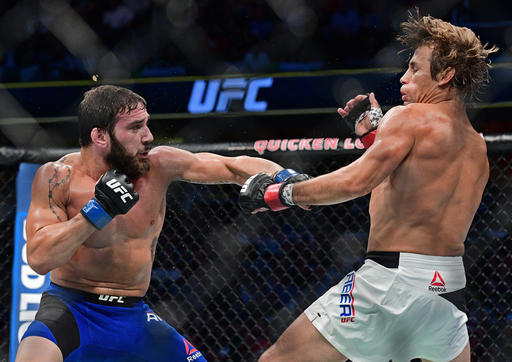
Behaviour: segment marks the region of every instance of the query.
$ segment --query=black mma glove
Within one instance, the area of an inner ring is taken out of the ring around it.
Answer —
[[[239,197],[239,205],[242,210],[247,213],[251,213],[256,210],[262,208],[266,208],[275,211],[279,211],[294,205],[292,198],[292,190],[291,183],[303,181],[310,179],[311,177],[305,174],[300,174],[293,170],[286,169],[279,172],[273,179],[264,173],[255,174],[247,180],[242,187]],[[278,180],[285,180],[285,182],[275,182],[276,178]]]
[[[111,169],[104,174],[97,182],[95,188],[95,197],[90,200],[81,210],[82,215],[98,229],[101,229],[111,221],[114,216],[121,214],[126,214],[135,204],[139,198],[138,193],[134,191],[134,187],[132,183],[128,182],[126,175],[119,173],[117,170]]]
[[[378,127],[379,123],[383,116],[383,113],[380,107],[371,107],[370,100],[370,94],[366,93],[366,98],[355,105],[349,112],[347,116],[343,117],[347,125],[352,131],[354,134],[358,124],[369,114],[370,116],[370,123],[374,130]],[[365,135],[361,135],[361,137]]]
[[[280,171],[275,175],[274,174],[273,180],[277,183],[285,182],[292,183],[308,180],[312,177],[306,174],[302,174],[292,169],[284,169]]]

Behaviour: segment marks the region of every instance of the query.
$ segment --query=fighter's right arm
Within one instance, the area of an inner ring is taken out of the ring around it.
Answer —
[[[71,174],[71,167],[62,163],[52,162],[44,165],[37,171],[32,186],[31,201],[26,223],[27,243],[27,256],[28,262],[32,269],[40,274],[44,274],[66,263],[72,256],[78,248],[96,229],[81,213],[69,219],[65,209],[69,194],[69,185]]]
[[[374,145],[359,158],[350,164],[339,169],[303,182],[295,183],[276,183],[270,178],[263,174],[256,175],[247,180],[240,193],[239,204],[242,210],[248,213],[253,213],[268,209],[276,211],[295,205],[303,206],[308,205],[331,205],[351,200],[368,194],[396,169],[407,156],[415,143],[415,123],[409,120],[418,118],[413,111],[405,107],[395,107],[389,111],[383,119]]]

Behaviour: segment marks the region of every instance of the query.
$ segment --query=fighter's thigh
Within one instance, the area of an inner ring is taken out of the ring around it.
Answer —
[[[470,362],[471,357],[470,346],[469,342],[468,342],[463,350],[460,355],[456,357],[452,362]]]
[[[259,361],[262,362],[294,361],[298,362],[303,361],[334,361],[338,362],[347,360],[347,358],[338,352],[318,331],[303,312],[285,331],[273,345],[260,357]]]
[[[16,358],[16,362],[62,362],[63,358],[62,354],[58,346],[54,342],[42,337],[36,336],[29,336],[22,340],[18,348]]]
[[[186,338],[164,320],[150,311],[152,318],[148,318],[148,322],[144,323],[144,329],[145,331],[143,339],[142,337],[136,347],[140,353],[150,360],[157,361],[169,360],[174,361],[184,361],[205,362],[206,360],[200,351]]]

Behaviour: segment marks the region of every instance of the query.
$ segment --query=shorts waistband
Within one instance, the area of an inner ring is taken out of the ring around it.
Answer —
[[[379,264],[388,268],[398,268],[400,259],[400,252],[375,251],[368,251],[366,255],[365,259],[369,259],[374,261]]]
[[[137,303],[143,301],[144,297],[122,296],[117,295],[99,294],[90,293],[80,290],[61,286],[52,282],[51,281],[49,288],[45,291],[54,294],[51,292],[57,292],[57,294],[63,294],[75,300],[81,300],[96,304],[109,306],[122,307],[133,307]]]
[[[412,266],[416,268],[423,268],[430,269],[433,267],[443,270],[464,270],[463,260],[461,256],[438,256],[422,254],[401,252],[375,251],[368,251],[365,259],[370,259],[387,268],[395,268],[408,266]]]
[[[379,268],[377,272],[379,276],[387,275],[389,281],[394,280],[395,277],[412,288],[432,293],[441,294],[456,292],[465,288],[466,280],[463,259],[461,256],[437,256],[421,254],[400,252],[392,252],[372,251],[367,253],[366,259],[378,264],[385,268]],[[370,269],[372,263],[368,263]]]

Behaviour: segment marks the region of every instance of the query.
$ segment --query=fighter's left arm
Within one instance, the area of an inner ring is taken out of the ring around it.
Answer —
[[[414,127],[411,121],[411,110],[406,107],[400,106],[393,108],[387,112],[381,123],[374,143],[360,158],[348,165],[332,172],[307,181],[301,182],[293,185],[292,194],[292,202],[297,205],[325,205],[341,203],[368,194],[396,169],[407,156],[414,144]]]
[[[241,185],[252,175],[258,173],[264,173],[272,177],[284,168],[273,161],[261,158],[246,156],[229,157],[207,152],[195,153],[180,149],[165,146],[163,147],[158,147],[159,163],[168,175],[170,179],[177,179],[190,182],[208,184],[231,183]]]
[[[252,175],[258,173],[265,173],[273,178],[279,171],[283,170],[283,167],[272,161],[262,158],[246,156],[228,157],[210,153],[197,153],[193,155],[197,161],[192,162],[184,175],[184,180],[192,182],[207,183],[233,183],[241,185]]]

